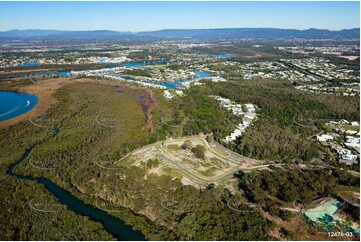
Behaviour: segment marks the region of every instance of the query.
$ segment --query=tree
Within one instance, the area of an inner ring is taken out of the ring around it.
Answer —
[[[192,149],[192,151],[196,157],[200,159],[204,159],[205,157],[205,148],[203,146],[199,145],[198,145]]]
[[[192,144],[190,140],[186,140],[182,145],[181,147],[184,149],[192,149]]]

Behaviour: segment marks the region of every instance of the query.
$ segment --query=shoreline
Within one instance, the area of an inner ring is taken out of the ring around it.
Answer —
[[[37,82],[40,84],[33,84],[19,88],[12,88],[8,91],[28,93],[34,95],[38,98],[38,102],[31,110],[16,117],[0,122],[0,129],[4,129],[19,124],[19,123],[28,121],[31,116],[35,118],[46,113],[47,110],[57,103],[57,100],[52,95],[60,88],[66,85],[70,85],[78,83],[93,82],[95,83],[95,81],[87,78],[81,79],[58,78],[59,79],[51,79],[41,80]]]
[[[139,96],[148,97],[143,100],[139,100],[140,105],[144,105],[145,108],[144,113],[147,118],[146,125],[151,133],[153,129],[152,117],[152,113],[153,109],[157,106],[158,102],[156,95],[149,89],[145,87],[141,87],[122,82],[122,83],[106,82],[102,83],[95,79],[84,77],[86,78],[76,79],[63,77],[61,78],[40,80],[33,84],[27,86],[17,87],[11,88],[5,91],[18,92],[25,93],[34,95],[38,98],[38,102],[31,110],[16,117],[0,122],[0,129],[5,129],[23,122],[29,121],[30,117],[36,118],[46,113],[46,111],[56,104],[58,101],[53,95],[58,89],[62,87],[67,85],[71,85],[79,83],[91,83],[107,85],[112,86],[116,88],[120,86],[129,90],[137,91]]]

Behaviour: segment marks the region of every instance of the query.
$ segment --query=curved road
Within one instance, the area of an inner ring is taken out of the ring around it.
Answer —
[[[156,154],[155,157],[166,161],[176,166],[181,170],[182,170],[188,174],[188,175],[192,176],[197,179],[208,183],[214,183],[219,182],[223,180],[227,177],[233,174],[234,174],[240,170],[247,170],[260,168],[267,167],[271,165],[277,166],[281,166],[283,164],[269,164],[265,165],[257,166],[252,167],[243,169],[239,168],[237,168],[221,176],[220,178],[212,180],[205,179],[193,173],[187,169],[183,167],[176,162],[164,156],[163,154],[159,153],[160,154]]]

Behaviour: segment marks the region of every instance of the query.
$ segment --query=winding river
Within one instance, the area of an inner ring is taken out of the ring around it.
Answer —
[[[69,192],[65,190],[48,179],[42,177],[38,178],[31,176],[25,176],[14,173],[14,169],[24,161],[28,158],[33,148],[27,150],[23,157],[19,160],[8,167],[8,169],[6,173],[10,176],[15,177],[22,180],[27,180],[36,181],[39,183],[44,185],[46,189],[59,199],[60,203],[65,205],[71,210],[75,212],[76,214],[89,217],[91,220],[96,221],[102,223],[106,231],[107,231],[119,240],[136,241],[144,241],[145,239],[144,235],[137,231],[135,231],[129,226],[128,226],[121,220],[108,214],[108,213],[102,210],[85,203],[74,196]],[[57,130],[55,133],[57,134]]]
[[[41,177],[39,178],[31,176],[25,176],[14,173],[15,168],[28,158],[33,148],[27,150],[21,159],[9,166],[6,172],[9,176],[15,177],[22,180],[27,180],[36,181],[39,183],[44,185],[46,189],[59,199],[60,203],[64,204],[71,210],[80,215],[86,216],[95,221],[102,223],[106,231],[107,231],[119,240],[126,240],[130,241],[137,240],[135,241],[145,240],[144,235],[128,226],[121,220],[108,214],[109,213],[85,203],[74,196],[70,193],[46,178]],[[0,91],[0,121],[7,120],[13,118],[29,111],[37,104],[38,100],[36,96],[30,94],[4,91]],[[55,125],[54,128],[55,135],[59,134],[59,128]]]
[[[38,178],[31,176],[25,176],[14,173],[15,168],[28,158],[33,148],[27,150],[22,158],[8,167],[7,174],[22,180],[26,179],[27,180],[36,181],[39,183],[44,185],[46,189],[59,199],[60,203],[64,204],[71,210],[80,215],[86,216],[95,221],[102,223],[105,229],[116,238],[119,240],[126,240],[130,241],[137,240],[137,241],[146,239],[139,231],[134,231],[131,227],[126,225],[123,221],[110,215],[106,212],[100,209],[87,204],[75,197],[69,192],[65,190],[48,179],[42,177]],[[29,111],[37,104],[38,100],[36,96],[30,94],[4,91],[0,91],[0,121],[7,120],[20,115]],[[59,128],[55,125],[54,128],[55,135],[59,134]]]

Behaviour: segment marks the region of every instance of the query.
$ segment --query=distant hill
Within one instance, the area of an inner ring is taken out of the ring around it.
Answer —
[[[346,29],[338,31],[334,31],[323,29],[312,29],[304,30],[288,29],[266,28],[220,28],[218,29],[169,29],[154,31],[148,31],[135,33],[131,32],[125,32],[105,30],[83,31],[72,31],[50,30],[13,30],[2,32],[0,32],[0,38],[12,39],[37,38],[45,39],[46,38],[62,38],[77,39],[81,38],[86,39],[93,38],[116,39],[140,39],[144,38],[157,39],[189,39],[212,40],[223,39],[246,38],[273,39],[290,39],[294,38],[317,39],[359,39],[360,35],[360,28],[350,29]]]
[[[175,39],[185,38],[204,39],[220,39],[243,38],[254,38],[275,39],[279,38],[288,39],[292,38],[321,39],[342,39],[359,38],[360,34],[360,29],[358,28],[346,30],[335,31],[319,29],[298,30],[292,29],[261,28],[229,28],[227,29],[196,29],[192,30],[186,29],[172,29],[155,31],[143,32],[137,34],[142,35],[146,35],[155,37]]]

